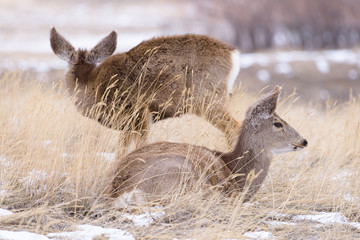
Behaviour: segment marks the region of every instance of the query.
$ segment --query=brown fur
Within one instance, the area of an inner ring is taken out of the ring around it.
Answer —
[[[250,107],[243,122],[238,141],[233,151],[227,153],[214,151],[203,147],[193,145],[164,142],[151,144],[138,149],[117,161],[113,172],[110,176],[112,180],[107,192],[115,199],[136,189],[142,193],[148,200],[156,200],[168,195],[181,191],[182,182],[186,181],[185,185],[192,185],[201,179],[207,184],[220,187],[222,190],[237,189],[241,191],[247,186],[247,191],[245,195],[245,200],[249,200],[257,191],[267,175],[272,157],[273,152],[283,152],[294,151],[307,146],[307,141],[295,130],[275,113],[276,104],[280,88],[276,87],[273,91],[259,99],[254,105]],[[249,182],[250,172],[257,176],[253,181]],[[282,127],[275,127],[275,123],[281,123]]]
[[[53,27],[50,36],[51,46],[55,54],[69,62],[70,67],[66,77],[66,84],[72,94],[77,93],[77,106],[82,113],[95,119],[107,126],[129,132],[136,131],[145,136],[148,120],[152,113],[154,121],[190,111],[198,115],[202,115],[208,111],[208,120],[230,136],[238,123],[232,119],[225,107],[229,96],[228,91],[227,80],[232,69],[232,54],[236,49],[215,39],[205,36],[190,34],[168,37],[160,37],[145,41],[127,52],[110,56],[116,48],[116,33],[112,32],[90,51],[82,50],[76,51]],[[137,117],[125,118],[130,115],[135,116],[138,111]],[[105,60],[101,64],[96,66],[101,60]]]

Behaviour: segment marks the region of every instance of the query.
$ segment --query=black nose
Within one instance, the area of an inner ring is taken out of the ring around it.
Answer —
[[[305,148],[308,144],[308,142],[305,138],[303,141],[303,145]]]

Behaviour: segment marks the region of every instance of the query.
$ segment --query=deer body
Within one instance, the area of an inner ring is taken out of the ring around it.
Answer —
[[[53,28],[50,35],[50,41],[54,53],[69,63],[70,67],[66,75],[66,84],[71,94],[77,94],[77,106],[81,112],[97,120],[104,125],[115,129],[124,130],[129,132],[135,130],[146,136],[147,121],[151,114],[156,115],[152,119],[159,120],[187,112],[190,103],[193,113],[201,115],[211,107],[211,114],[207,117],[211,122],[229,135],[231,134],[228,129],[238,125],[230,116],[225,107],[240,67],[239,52],[234,48],[218,40],[205,36],[191,34],[168,37],[158,37],[141,43],[129,51],[121,54],[112,55],[116,47],[116,35],[114,31],[89,51],[81,49],[77,51]],[[138,112],[137,117],[123,121],[127,115],[134,115],[134,112]],[[97,107],[100,109],[95,114],[89,115],[89,111]],[[134,123],[132,130],[128,122]]]
[[[211,150],[204,147],[191,145],[165,142],[151,144],[138,149],[117,161],[115,169],[110,176],[112,180],[107,191],[114,200],[115,204],[120,206],[131,203],[134,198],[140,198],[144,200],[157,200],[169,195],[181,192],[181,184],[190,185],[202,180],[204,184],[220,187],[224,191],[231,189],[237,189],[241,192],[247,185],[248,189],[245,195],[245,200],[249,200],[257,191],[267,175],[272,157],[274,152],[286,152],[298,150],[307,146],[307,142],[302,136],[275,113],[276,104],[280,88],[276,87],[273,91],[259,99],[248,111],[242,125],[238,141],[233,151],[227,153]],[[252,173],[257,177],[251,182],[247,182]]]

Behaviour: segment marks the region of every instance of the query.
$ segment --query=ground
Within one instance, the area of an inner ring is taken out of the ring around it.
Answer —
[[[117,52],[126,51],[144,39],[157,35],[188,32],[205,33],[226,41],[230,41],[229,26],[224,22],[212,20],[200,15],[191,1],[183,5],[171,0],[165,6],[162,1],[147,2],[111,1],[104,5],[97,2],[70,1],[54,2],[37,0],[25,1],[0,2],[0,40],[0,165],[0,239],[220,239],[360,239],[360,186],[358,181],[360,174],[360,101],[359,97],[360,81],[360,58],[359,49],[340,49],[306,52],[294,49],[265,51],[256,53],[241,53],[241,69],[237,82],[241,87],[229,105],[230,112],[241,122],[246,110],[265,86],[278,84],[283,86],[278,113],[309,141],[309,146],[302,151],[275,156],[268,176],[261,189],[249,203],[240,203],[241,194],[227,198],[219,193],[202,200],[196,192],[177,197],[167,206],[137,206],[127,209],[110,209],[101,197],[106,182],[107,172],[115,161],[117,149],[122,147],[118,142],[121,133],[106,128],[78,113],[73,105],[73,101],[64,90],[62,82],[67,65],[53,54],[49,46],[49,29],[54,25],[77,47],[91,47],[114,28],[119,33]],[[227,146],[223,133],[202,118],[191,115],[155,123],[150,130],[147,142],[166,141],[191,143],[225,151]],[[295,88],[297,95],[291,95]]]

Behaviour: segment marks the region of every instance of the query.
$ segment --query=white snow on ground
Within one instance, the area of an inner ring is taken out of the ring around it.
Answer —
[[[264,83],[268,83],[270,80],[270,76],[269,72],[265,69],[261,69],[263,70],[259,70],[257,73],[257,77],[260,81]]]
[[[329,70],[328,66],[328,62],[342,63],[351,64],[359,64],[360,60],[360,55],[358,52],[351,50],[328,50],[326,51],[316,51],[312,52],[304,51],[282,51],[271,53],[264,54],[262,53],[257,53],[241,54],[241,68],[247,68],[255,64],[261,65],[265,62],[270,63],[275,63],[280,62],[280,63],[303,62],[315,62],[319,70],[325,72]]]
[[[0,156],[0,166],[3,167],[8,167],[12,166],[12,162],[11,162],[4,156]]]
[[[258,231],[254,232],[247,232],[243,234],[243,236],[248,238],[255,239],[265,239],[269,238],[274,237],[272,233],[271,232],[263,231]]]
[[[133,221],[134,225],[137,226],[150,226],[154,219],[158,219],[162,217],[165,213],[164,211],[159,211],[159,209],[161,210],[161,207],[154,207],[151,209],[156,211],[147,212],[143,214],[136,215],[132,214],[124,214],[123,216]]]
[[[109,152],[99,152],[101,153],[97,153],[97,156],[101,157],[102,160],[111,162],[115,160],[116,154],[117,153]]]
[[[44,235],[23,231],[14,231],[0,230],[0,239],[3,240],[45,240],[55,239],[83,240],[92,240],[99,237],[105,237],[110,240],[135,240],[135,238],[129,233],[125,231],[119,229],[111,228],[103,228],[98,226],[88,225],[79,225],[76,231],[72,232],[51,233],[46,236]]]
[[[279,74],[290,74],[292,70],[290,63],[295,62],[313,62],[320,73],[326,74],[330,72],[330,62],[349,64],[360,64],[360,53],[350,50],[329,50],[327,51],[308,52],[304,51],[287,51],[271,53],[257,53],[241,54],[240,62],[241,68],[245,69],[255,64],[266,67],[270,63],[275,63],[275,72]],[[0,60],[0,68],[11,70],[21,69],[25,71],[32,70],[42,73],[46,73],[53,69],[58,70],[64,70],[68,67],[66,62],[54,56],[46,61],[34,58],[22,59],[17,61],[12,59],[4,58]],[[89,39],[91,39],[91,35],[88,34],[86,38],[78,41],[80,43],[75,46],[82,46],[87,45],[91,46],[95,45],[100,38],[89,43]],[[260,81],[267,83],[269,80],[268,72],[261,70],[256,74]],[[140,43],[140,39],[134,40],[125,36],[123,36],[117,40],[125,41],[133,47]],[[349,79],[354,80],[359,79],[359,74],[355,69],[350,69],[348,75]],[[39,52],[45,52],[51,55],[52,53],[51,49],[47,49]],[[44,43],[40,42],[35,44],[44,45],[49,45],[49,42]],[[150,37],[143,36],[142,40]],[[119,41],[117,45],[121,45]]]
[[[319,57],[315,60],[315,64],[319,72],[326,74],[330,72],[330,67],[328,61],[323,57]]]
[[[14,214],[12,213],[14,212],[8,211],[10,210],[2,209],[0,207],[0,216],[6,216]]]
[[[92,240],[99,237],[103,236],[104,237],[108,237],[105,239],[114,240],[135,240],[135,238],[129,233],[125,231],[119,229],[111,228],[103,228],[98,226],[88,225],[79,225],[76,231],[72,232],[68,232],[52,233],[48,234],[47,236],[52,239],[60,239],[83,240]]]
[[[42,181],[46,180],[48,173],[42,170],[37,170],[33,169],[32,171],[28,173],[28,176],[21,179],[21,181],[25,187],[32,188],[36,182],[41,181]]]
[[[294,216],[293,215],[292,220],[299,221],[312,221],[324,224],[333,224],[335,223],[340,224],[344,224],[349,225],[360,230],[360,223],[358,222],[349,222],[348,220],[342,213],[338,212],[322,212],[316,215],[300,215]]]
[[[0,60],[0,67],[11,71],[18,70],[18,69],[26,71],[35,70],[42,73],[46,73],[53,69],[58,70],[62,70],[66,69],[67,65],[66,61],[59,60],[55,55],[54,58],[50,60],[44,61],[35,58],[23,59],[22,59],[16,62],[13,60],[6,58]],[[48,52],[51,53],[51,50]]]
[[[2,198],[6,198],[4,197],[7,196],[7,191],[5,190],[0,190],[0,199]],[[0,187],[2,185],[0,181]]]
[[[350,194],[351,193],[346,193],[346,195],[345,193],[343,197],[346,201],[350,202],[354,202],[355,200],[359,200],[359,197],[355,197]]]
[[[348,78],[352,80],[357,80],[359,77],[358,71],[355,69],[350,69],[348,73]]]
[[[271,225],[276,226],[284,225],[293,226],[297,225],[297,224],[292,222],[278,221],[267,221],[265,222]]]
[[[289,63],[286,62],[282,62],[275,65],[275,72],[279,74],[290,74],[292,72],[292,68]]]
[[[135,226],[146,226],[146,227],[150,226],[153,221],[154,221],[150,214],[146,213],[145,214],[135,215],[128,214],[124,214],[123,216],[131,220]]]
[[[0,239],[3,240],[49,240],[49,238],[43,235],[38,234],[24,231],[14,231],[0,230]]]
[[[347,220],[345,216],[338,212],[324,212],[317,215],[299,215],[292,217],[293,220],[298,221],[302,221],[306,220],[313,221],[325,224],[334,223],[343,223]]]

